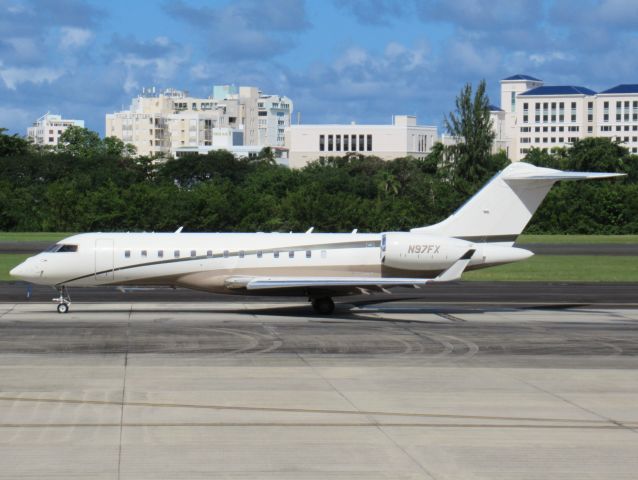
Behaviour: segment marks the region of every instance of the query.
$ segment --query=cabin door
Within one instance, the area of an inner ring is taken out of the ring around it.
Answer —
[[[114,276],[114,241],[110,239],[98,239],[95,243],[95,279],[100,282],[113,280]]]

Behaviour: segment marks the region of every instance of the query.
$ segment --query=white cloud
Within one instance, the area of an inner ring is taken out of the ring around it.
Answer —
[[[16,90],[19,84],[26,83],[40,84],[45,82],[49,83],[54,81],[61,77],[64,73],[64,70],[44,67],[29,68],[3,67],[0,63],[0,77],[8,89],[12,90]]]
[[[84,46],[93,38],[93,34],[90,30],[76,27],[63,27],[60,29],[61,33],[60,46],[63,50],[77,48]]]

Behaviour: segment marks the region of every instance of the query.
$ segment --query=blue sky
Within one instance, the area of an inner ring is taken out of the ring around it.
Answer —
[[[208,96],[214,84],[256,85],[266,92],[290,96],[304,123],[327,123],[331,122],[388,123],[393,114],[417,114],[420,123],[441,125],[444,114],[452,109],[455,96],[465,83],[486,79],[492,103],[498,104],[499,80],[514,73],[526,73],[545,80],[549,84],[576,84],[599,90],[621,83],[638,83],[638,0],[241,0],[148,0],[0,0],[0,126],[21,134],[32,121],[47,111],[85,120],[88,128],[104,133],[104,114],[126,107],[143,86],[184,88],[197,96]]]

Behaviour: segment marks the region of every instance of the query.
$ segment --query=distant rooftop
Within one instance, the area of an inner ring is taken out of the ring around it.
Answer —
[[[503,111],[502,109],[494,105],[489,105],[488,107],[490,111]]]
[[[541,86],[529,90],[519,95],[522,96],[536,96],[559,95],[596,95],[596,92],[585,87],[577,86]]]
[[[634,93],[638,93],[638,84],[621,84],[599,93],[604,94],[617,94]]]
[[[511,76],[504,79],[502,80],[520,80],[539,81],[539,82],[543,80],[527,75],[521,74],[517,74],[512,76]]]

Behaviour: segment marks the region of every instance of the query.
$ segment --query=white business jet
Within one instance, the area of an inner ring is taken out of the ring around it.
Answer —
[[[10,274],[28,282],[54,286],[60,295],[55,298],[58,312],[67,313],[70,303],[67,286],[174,286],[219,293],[300,296],[308,297],[317,313],[328,314],[334,310],[333,297],[376,292],[390,293],[389,288],[400,286],[420,287],[429,283],[458,280],[465,271],[523,260],[533,255],[531,251],[512,247],[555,181],[607,178],[621,175],[612,173],[567,172],[514,162],[499,173],[477,193],[446,220],[434,225],[412,229],[408,232],[390,232],[370,234],[348,233],[284,233],[181,233],[181,229],[174,233],[88,233],[71,236],[15,267]]]

